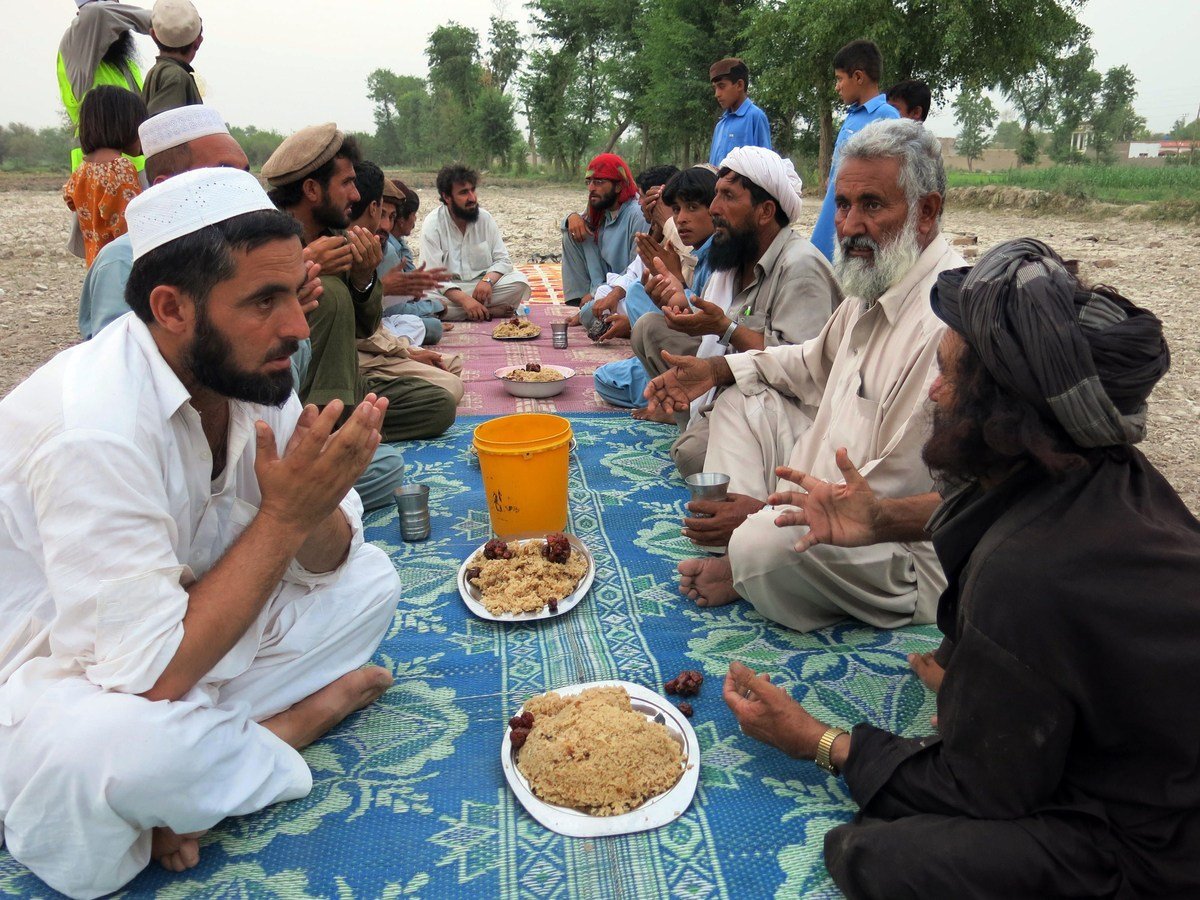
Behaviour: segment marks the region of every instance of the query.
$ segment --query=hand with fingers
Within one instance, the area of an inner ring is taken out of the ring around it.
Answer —
[[[399,267],[391,269],[383,278],[383,291],[385,296],[420,297],[428,291],[437,290],[445,282],[451,279],[451,273],[445,268],[428,269],[423,263],[422,266],[407,272],[400,271]]]
[[[653,268],[647,268],[647,276],[644,281],[644,286],[648,294],[658,307],[688,308],[688,301],[682,280],[670,272],[660,259],[652,260]]]
[[[567,219],[566,223],[568,232],[571,238],[577,243],[581,243],[593,236],[593,232],[582,217],[577,213],[572,213]]]
[[[297,298],[305,315],[316,309],[319,304],[319,299],[323,292],[323,286],[320,280],[321,268],[319,264],[312,261],[306,254],[305,261],[306,280],[297,294]]]
[[[709,547],[727,546],[734,530],[738,527],[751,515],[765,507],[764,502],[747,495],[730,492],[724,500],[693,499],[686,504],[686,508],[695,515],[683,519],[682,535],[700,546]]]
[[[306,534],[332,514],[370,462],[381,439],[380,430],[389,401],[369,393],[340,427],[335,427],[344,410],[341,401],[332,401],[320,412],[311,404],[304,409],[282,455],[277,454],[275,437],[270,427],[261,420],[256,423],[257,448],[255,470],[262,497],[259,514],[271,516],[285,525]]]
[[[353,260],[350,267],[351,284],[360,289],[369,284],[382,260],[382,248],[376,236],[363,226],[353,226],[346,231],[346,237],[351,249]]]
[[[493,294],[493,284],[486,278],[481,278],[473,290],[472,298],[479,303],[486,306],[490,301]]]
[[[442,370],[447,370],[442,355],[434,351],[422,348],[409,348],[408,353],[408,359],[424,364],[429,365]]]
[[[347,238],[341,235],[327,235],[313,240],[304,248],[304,259],[320,266],[321,272],[326,275],[338,276],[348,272],[354,259],[352,249]]]
[[[815,757],[818,743],[828,727],[812,716],[782,688],[771,683],[767,674],[758,674],[738,661],[732,661],[724,682],[723,696],[745,734],[777,748],[793,758],[810,759]]]
[[[636,249],[646,271],[653,274],[657,271],[654,264],[654,260],[660,260],[668,272],[681,282],[683,281],[682,262],[677,252],[671,248],[656,240],[648,234],[639,233],[635,235]]]
[[[845,482],[838,484],[827,482],[806,473],[782,466],[776,469],[777,476],[798,485],[802,491],[778,491],[768,498],[769,504],[798,507],[784,511],[776,518],[775,524],[780,527],[804,524],[809,530],[794,546],[799,553],[819,544],[827,544],[844,547],[866,546],[877,542],[877,527],[880,511],[880,503],[870,486],[852,462],[846,449],[840,447],[836,453],[836,462]]]
[[[668,413],[688,411],[692,400],[702,396],[716,384],[709,361],[692,356],[676,356],[663,349],[660,356],[672,367],[651,381],[645,389],[643,396],[649,401],[647,409],[652,412],[659,408]]]
[[[631,327],[629,317],[621,314],[612,315],[607,318],[608,328],[597,339],[598,342],[604,342],[615,339],[625,338],[629,338],[631,334]]]
[[[691,336],[718,335],[723,334],[729,328],[730,320],[720,307],[699,297],[692,298],[690,309],[676,309],[668,305],[663,306],[662,311],[670,328]]]

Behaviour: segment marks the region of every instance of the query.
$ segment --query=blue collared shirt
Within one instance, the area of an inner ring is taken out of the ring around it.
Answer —
[[[827,190],[820,213],[812,234],[811,241],[828,260],[832,261],[835,238],[835,213],[836,175],[841,152],[846,142],[869,123],[879,119],[900,119],[898,111],[887,103],[885,95],[881,93],[862,104],[853,104],[848,107],[846,118],[839,132],[835,145]]]
[[[764,112],[747,97],[734,111],[726,110],[716,124],[713,134],[709,162],[712,166],[718,166],[727,154],[734,149],[741,146],[756,146],[772,149],[769,122]]]
[[[105,245],[94,260],[85,277],[80,296],[79,323],[80,334],[86,340],[90,339],[111,322],[130,311],[124,297],[125,289],[132,266],[132,243],[127,232]]]

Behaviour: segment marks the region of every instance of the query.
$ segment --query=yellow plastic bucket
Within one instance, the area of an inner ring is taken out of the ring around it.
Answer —
[[[474,429],[473,442],[479,458],[492,528],[498,537],[505,539],[522,533],[562,531],[567,524],[569,448],[572,432],[569,422],[560,416],[538,413],[530,413],[498,417],[481,424]]]

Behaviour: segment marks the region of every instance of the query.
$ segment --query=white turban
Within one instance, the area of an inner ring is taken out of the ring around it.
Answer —
[[[256,177],[238,169],[223,167],[198,169],[182,173],[151,187],[130,201],[125,212],[132,249],[132,257],[135,261],[153,249],[208,226],[257,210],[276,210]]]
[[[753,146],[742,146],[731,151],[720,163],[720,168],[728,168],[752,181],[775,199],[791,224],[799,217],[802,205],[801,193],[802,180],[795,170],[793,163],[769,149]]]
[[[150,117],[138,127],[143,156],[149,157],[205,136],[216,134],[229,134],[222,115],[210,106],[195,104],[171,109]]]

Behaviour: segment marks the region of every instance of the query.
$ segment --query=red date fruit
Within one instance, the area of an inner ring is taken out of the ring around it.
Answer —
[[[551,613],[556,613],[558,610],[558,598],[551,598],[548,602],[548,608]]]
[[[665,692],[670,695],[678,695],[682,697],[694,696],[699,694],[701,685],[703,681],[703,675],[697,670],[685,670],[664,685]]]
[[[686,717],[690,718],[694,715],[694,710],[692,704],[686,701],[683,701],[678,704],[678,708]]]
[[[486,559],[492,560],[499,559],[512,559],[514,554],[505,541],[494,539],[489,541],[484,545],[483,554]]]
[[[547,535],[541,551],[544,557],[551,562],[564,564],[569,560],[571,553],[571,546],[567,537],[561,533],[553,533]]]
[[[482,571],[480,567],[469,567],[465,574],[468,581],[472,581],[480,577]]]
[[[531,730],[524,728],[513,728],[510,734],[511,743],[513,748],[519,750],[525,743]]]
[[[525,370],[532,373],[541,372],[542,368],[541,364],[534,362],[530,362],[525,365]]]

